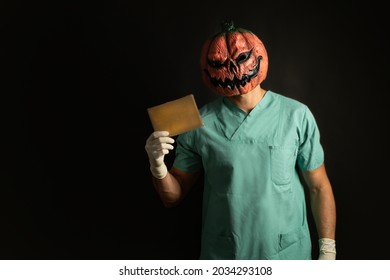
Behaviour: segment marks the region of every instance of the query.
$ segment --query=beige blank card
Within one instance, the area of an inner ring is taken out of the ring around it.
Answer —
[[[181,98],[158,105],[147,109],[152,125],[155,131],[169,131],[170,136],[175,136],[184,132],[197,128],[201,127],[203,123],[196,104],[193,94],[190,94]]]

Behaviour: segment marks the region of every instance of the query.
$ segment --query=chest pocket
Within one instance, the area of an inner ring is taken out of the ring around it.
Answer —
[[[271,173],[271,177],[273,182],[278,185],[285,185],[290,183],[295,167],[296,159],[297,155],[298,147],[294,145],[287,146],[270,146],[270,155],[271,159],[270,163]]]

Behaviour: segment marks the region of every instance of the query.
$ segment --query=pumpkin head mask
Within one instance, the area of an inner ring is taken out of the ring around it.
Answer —
[[[268,67],[268,56],[265,48],[262,42],[255,34],[248,30],[240,28],[235,28],[233,22],[227,22],[223,24],[223,31],[206,40],[202,48],[200,64],[202,69],[202,78],[206,85],[216,92],[225,96],[231,96],[245,94],[249,92],[266,78]]]

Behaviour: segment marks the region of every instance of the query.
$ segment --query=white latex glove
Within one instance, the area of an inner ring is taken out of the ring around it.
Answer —
[[[173,138],[169,137],[169,132],[165,131],[155,131],[148,137],[146,142],[145,149],[147,153],[149,159],[151,172],[154,177],[160,179],[164,178],[168,172],[167,168],[164,162],[164,156],[169,153],[169,151],[174,149],[173,143],[175,142]]]
[[[323,239],[319,239],[319,256],[318,260],[335,260],[336,258],[336,244],[335,240],[327,238],[321,238]]]

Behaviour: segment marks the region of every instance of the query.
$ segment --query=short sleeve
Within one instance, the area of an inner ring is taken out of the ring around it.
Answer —
[[[194,172],[199,171],[202,167],[202,161],[198,152],[197,154],[196,148],[193,131],[191,131],[179,135],[176,140],[177,145],[175,152],[175,158],[173,164],[174,167],[180,170],[188,172]]]
[[[300,143],[298,153],[297,161],[298,165],[301,170],[306,171],[312,170],[318,168],[324,161],[324,153],[323,148],[320,142],[320,133],[317,124],[313,115],[311,111],[306,106],[300,130]]]

